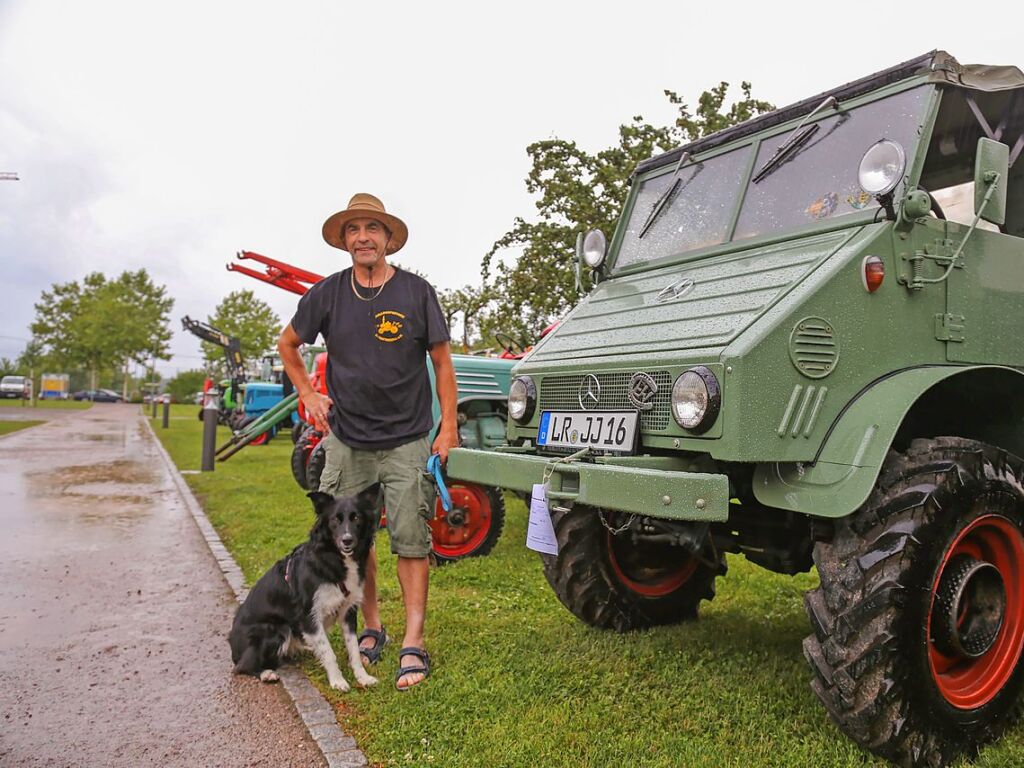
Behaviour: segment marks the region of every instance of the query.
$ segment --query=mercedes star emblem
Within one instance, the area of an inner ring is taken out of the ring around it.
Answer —
[[[595,407],[599,404],[601,392],[601,386],[597,377],[593,374],[588,374],[581,383],[578,392],[578,401],[582,410],[589,410]]]
[[[694,279],[688,276],[684,276],[670,284],[659,293],[655,299],[659,302],[665,302],[679,298],[687,294],[692,291],[695,285]]]

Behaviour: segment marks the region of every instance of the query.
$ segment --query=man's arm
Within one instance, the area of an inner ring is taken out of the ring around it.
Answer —
[[[317,430],[326,435],[328,429],[327,416],[332,403],[329,397],[315,391],[310,382],[309,377],[298,350],[303,343],[289,323],[284,329],[279,338],[277,347],[286,373],[292,382]]]
[[[431,451],[440,455],[442,464],[446,464],[450,448],[459,446],[459,439],[457,419],[457,385],[448,341],[435,344],[430,350],[430,356],[434,368],[436,389],[441,411],[441,423]]]

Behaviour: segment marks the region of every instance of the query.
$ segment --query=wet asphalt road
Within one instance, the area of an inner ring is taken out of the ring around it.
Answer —
[[[282,687],[232,675],[226,634],[237,603],[179,495],[139,416],[139,406],[98,404],[86,411],[38,411],[49,422],[0,439],[0,766],[318,766],[326,764]]]

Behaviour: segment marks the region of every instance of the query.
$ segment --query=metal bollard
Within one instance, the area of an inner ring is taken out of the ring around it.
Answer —
[[[157,398],[155,393],[154,393],[151,400],[152,406],[152,417],[154,420],[157,416]]]
[[[203,439],[201,468],[202,472],[214,471],[216,447],[216,433],[218,414],[218,406],[219,392],[216,388],[212,388],[206,392],[203,410]]]
[[[170,398],[165,398],[163,401],[162,426],[165,430],[169,425]]]

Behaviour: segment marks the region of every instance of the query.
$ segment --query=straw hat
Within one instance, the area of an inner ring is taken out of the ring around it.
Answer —
[[[391,237],[387,246],[387,254],[393,254],[404,246],[408,237],[408,228],[402,220],[386,212],[383,203],[376,197],[367,193],[357,193],[350,200],[347,208],[332,215],[324,223],[322,233],[326,242],[332,246],[347,251],[344,235],[344,228],[349,221],[356,218],[370,218],[381,222],[391,231]]]

